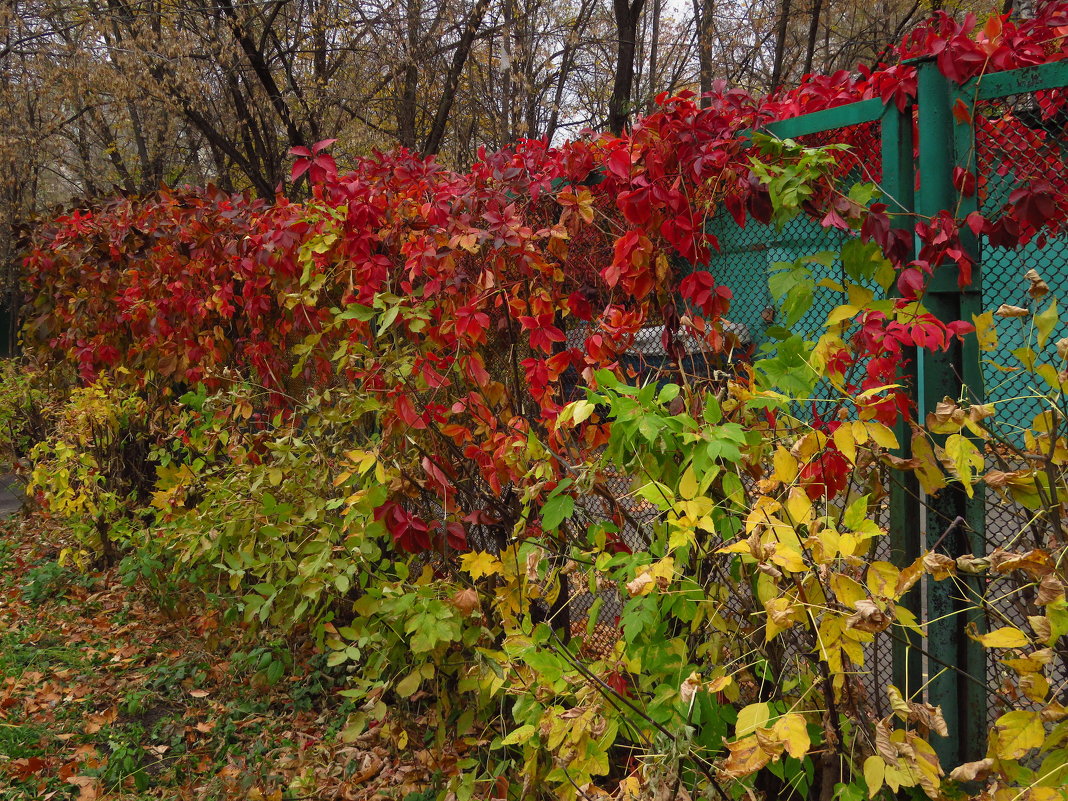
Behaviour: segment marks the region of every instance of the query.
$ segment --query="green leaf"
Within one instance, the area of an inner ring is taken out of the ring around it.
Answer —
[[[1056,298],[1053,298],[1049,306],[1043,311],[1035,315],[1034,321],[1038,334],[1038,340],[1037,342],[1039,349],[1043,348],[1053,330],[1059,321]]]
[[[556,530],[562,522],[573,514],[575,506],[575,500],[569,495],[561,494],[549,497],[542,507],[541,516],[543,528],[548,531]]]
[[[407,698],[414,694],[418,689],[422,682],[423,678],[421,670],[418,669],[413,671],[409,674],[396,685],[395,690],[401,697]]]

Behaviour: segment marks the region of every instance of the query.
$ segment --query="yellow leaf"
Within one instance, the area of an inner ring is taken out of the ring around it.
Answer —
[[[806,462],[824,450],[827,444],[828,440],[827,436],[822,432],[818,431],[809,431],[796,442],[790,451],[801,460]]]
[[[972,316],[972,321],[976,330],[976,337],[980,351],[988,352],[996,350],[997,346],[997,333],[993,326],[993,311],[988,311],[981,314]]]
[[[776,544],[775,552],[771,556],[771,561],[775,564],[792,573],[800,573],[806,571],[808,567],[803,558],[799,548],[793,545],[787,545],[780,542]]]
[[[574,403],[574,410],[572,418],[576,425],[580,424],[589,418],[594,412],[596,408],[594,404],[586,400],[579,400]]]
[[[1041,747],[1045,738],[1045,732],[1040,714],[1036,712],[1024,711],[1014,711],[1002,715],[995,724],[997,739],[993,746],[997,757],[1007,760],[1019,759],[1032,749]]]
[[[868,593],[853,579],[841,573],[830,573],[830,586],[838,601],[848,608],[853,608],[856,602],[868,598]]]
[[[915,470],[919,484],[926,494],[931,495],[946,486],[946,479],[937,461],[932,448],[930,442],[924,434],[916,434],[912,439],[912,451],[913,457],[919,463]]]
[[[798,463],[796,458],[787,450],[781,446],[777,447],[773,457],[774,473],[774,478],[784,483],[790,483],[794,481],[798,474]]]
[[[869,566],[866,578],[867,586],[873,595],[886,598],[897,598],[897,589],[899,570],[893,565],[884,561],[876,561]]]
[[[721,676],[713,679],[706,685],[707,692],[714,693],[720,692],[733,683],[733,676],[726,675],[728,676]]]
[[[782,716],[775,723],[773,727],[774,734],[785,746],[787,753],[794,758],[801,759],[806,755],[811,745],[811,741],[804,718],[801,714],[791,713]]]
[[[811,520],[813,515],[813,509],[811,501],[806,492],[799,487],[792,487],[789,494],[785,508],[789,516],[789,520],[793,526],[808,524]]]
[[[900,446],[893,431],[883,424],[876,421],[869,421],[865,423],[865,427],[872,440],[878,445],[886,449],[894,449]]]
[[[947,438],[945,446],[946,456],[951,460],[953,472],[962,484],[968,497],[972,497],[974,493],[973,485],[976,473],[983,471],[984,461],[983,457],[971,440],[959,434],[953,434]]]
[[[501,574],[503,570],[500,560],[492,554],[485,552],[470,552],[460,555],[461,568],[474,579],[490,575]]]
[[[852,428],[849,424],[843,424],[836,429],[833,434],[833,439],[837,448],[847,459],[851,463],[856,464],[856,443]]]
[[[696,497],[698,489],[698,483],[692,462],[686,469],[680,479],[678,488],[680,496],[685,500],[691,500]]]
[[[1025,647],[1030,643],[1026,634],[1018,628],[1007,626],[992,631],[987,634],[978,636],[974,638],[987,648],[1020,648]]]
[[[867,758],[864,763],[863,768],[864,777],[868,788],[869,798],[874,798],[882,787],[885,774],[886,764],[880,756],[874,755]]]
[[[1057,305],[1056,298],[1053,298],[1049,306],[1043,311],[1035,315],[1034,319],[1035,327],[1038,333],[1037,345],[1040,349],[1044,347],[1046,342],[1059,320],[1057,310]]]
[[[830,327],[857,316],[861,310],[858,306],[850,305],[842,305],[832,310],[829,314],[826,321],[825,326]]]
[[[745,706],[738,713],[736,728],[736,737],[740,739],[754,733],[757,728],[765,728],[771,716],[770,704],[761,702]]]
[[[892,709],[902,721],[908,721],[910,713],[910,708],[898,688],[893,685],[887,685],[887,693]]]

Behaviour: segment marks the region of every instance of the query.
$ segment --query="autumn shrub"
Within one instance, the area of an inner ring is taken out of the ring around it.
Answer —
[[[86,386],[73,388],[66,399],[54,407],[55,427],[50,436],[35,445],[30,453],[32,468],[29,478],[29,491],[38,497],[47,511],[70,524],[73,534],[84,549],[63,555],[83,562],[87,555],[98,554],[107,562],[114,562],[122,548],[128,543],[136,541],[142,530],[148,497],[155,482],[155,468],[148,459],[150,445],[149,412],[144,398],[131,390],[114,386],[104,377]]]
[[[0,363],[0,457],[9,469],[14,470],[27,458],[35,445],[48,439],[54,428],[53,412],[71,385],[70,377],[64,375],[64,371],[39,365],[28,364],[15,359],[8,359]]]

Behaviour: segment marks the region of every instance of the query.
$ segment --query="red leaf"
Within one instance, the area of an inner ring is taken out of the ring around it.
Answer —
[[[960,124],[969,126],[973,124],[973,120],[971,111],[969,107],[962,99],[958,98],[953,104],[952,108],[952,112],[955,120]]]
[[[610,173],[623,180],[628,180],[630,177],[631,161],[629,152],[622,147],[615,150],[608,158],[606,162],[606,167]]]

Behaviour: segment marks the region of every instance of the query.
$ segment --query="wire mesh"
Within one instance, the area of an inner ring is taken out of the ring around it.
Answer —
[[[997,226],[1012,223],[1005,212],[1032,191],[1051,191],[1062,198],[1068,190],[1068,138],[1066,134],[1065,91],[1061,90],[1017,94],[978,103],[975,109],[977,193],[980,213]],[[1053,344],[1068,332],[1059,324],[1043,349],[1038,347],[1031,317],[999,320],[997,348],[982,363],[986,400],[995,404],[1003,444],[988,450],[987,462],[1004,470],[1023,468],[1021,431],[1030,427],[1034,417],[1049,408],[1048,386],[1012,353],[1029,345],[1039,353],[1039,361],[1059,363]],[[990,310],[1003,305],[1044,308],[1049,301],[1029,296],[1030,281],[1024,276],[1032,269],[1048,284],[1052,298],[1068,298],[1068,234],[1049,226],[1033,227],[1023,224],[1023,244],[1012,245],[995,231],[981,239],[983,309]],[[991,490],[986,493],[985,530],[988,551],[1052,547],[1052,531],[1023,507]],[[1017,573],[990,578],[985,587],[991,627],[1010,625],[1029,631],[1028,616],[1039,614],[1031,579]],[[1019,707],[1020,701],[1011,670],[998,660],[987,658],[987,686],[994,688],[987,709],[992,720],[1004,712],[1006,698]],[[1047,670],[1049,682],[1062,701],[1068,699],[1068,663],[1062,650],[1057,652]]]

